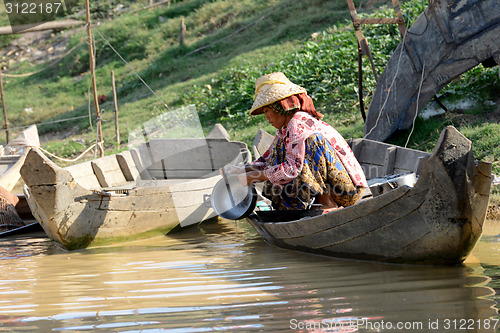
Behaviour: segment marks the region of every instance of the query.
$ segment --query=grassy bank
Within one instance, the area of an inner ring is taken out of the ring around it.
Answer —
[[[281,1],[277,0],[185,0],[137,12],[133,11],[147,5],[146,1],[117,4],[109,1],[95,2],[93,13],[97,71],[98,93],[109,99],[102,104],[104,136],[107,154],[124,148],[130,131],[154,116],[183,105],[196,104],[203,130],[207,133],[215,123],[222,123],[234,139],[251,143],[258,128],[274,131],[262,117],[250,117],[247,112],[252,103],[254,80],[265,72],[282,71],[293,81],[305,87],[315,100],[317,108],[325,115],[325,119],[347,137],[363,136],[363,122],[359,113],[357,97],[357,57],[356,42],[345,0],[324,1],[316,0]],[[4,64],[6,73],[41,72],[31,76],[19,78],[7,77],[4,81],[10,127],[20,127],[39,122],[39,131],[46,139],[43,147],[60,156],[74,157],[95,141],[95,121],[83,117],[94,112],[89,100],[88,48],[84,28],[51,34],[42,41],[47,46],[64,44],[66,52],[58,60],[50,56],[43,61],[31,61],[29,56]],[[498,66],[487,69],[480,65],[457,79],[440,92],[441,99],[450,111],[428,120],[418,119],[407,147],[429,151],[434,147],[440,132],[446,125],[453,125],[473,141],[476,157],[493,163],[494,172],[500,175],[500,111]],[[376,67],[380,74],[400,39],[396,26],[363,27],[373,53]],[[110,71],[115,71],[119,101],[120,147],[115,143]],[[380,17],[393,15],[392,9],[374,6],[372,1],[354,1],[360,15]],[[402,1],[402,9],[408,26],[427,6],[427,1]],[[368,62],[364,61],[365,104],[369,104],[375,85]],[[410,135],[408,131],[399,133],[390,141],[404,146]],[[186,25],[185,44],[179,45],[179,27],[183,19]],[[493,191],[493,200],[500,201],[499,188]],[[143,84],[130,67],[150,86],[154,94]],[[2,40],[6,51],[12,39]],[[82,18],[75,13],[74,18]]]

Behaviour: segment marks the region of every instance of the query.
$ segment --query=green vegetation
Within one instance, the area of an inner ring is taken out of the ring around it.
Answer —
[[[364,133],[357,98],[357,45],[345,0],[324,1],[318,0],[179,0],[151,9],[131,13],[148,4],[144,2],[122,3],[122,10],[112,1],[93,1],[94,36],[95,41],[98,91],[108,97],[108,101],[102,104],[105,145],[107,154],[121,149],[114,142],[114,125],[112,109],[110,71],[115,71],[118,92],[121,147],[127,142],[129,132],[143,122],[166,111],[163,101],[168,104],[168,109],[190,104],[196,105],[204,131],[208,132],[215,123],[222,123],[233,138],[250,144],[258,128],[273,131],[263,117],[249,117],[248,112],[253,100],[253,87],[255,79],[265,73],[282,70],[294,82],[305,87],[314,98],[318,110],[325,114],[325,119],[347,137],[360,137]],[[89,120],[81,117],[94,112],[89,100],[88,48],[84,28],[54,34],[46,44],[64,35],[69,41],[67,47],[75,49],[48,69],[30,77],[4,79],[10,127],[19,127],[34,123],[44,123],[76,117],[81,118],[38,126],[41,134],[60,133],[57,138],[44,143],[45,148],[61,156],[74,157],[95,141],[95,125],[91,126]],[[500,132],[498,104],[499,79],[498,67],[486,68],[480,65],[456,80],[440,92],[441,100],[451,111],[428,120],[418,119],[407,147],[430,151],[433,147],[443,126],[452,124],[473,140],[476,157],[494,163],[494,172],[500,175]],[[368,38],[378,72],[381,72],[400,40],[396,25],[363,26],[363,33]],[[374,1],[356,0],[359,15],[381,17],[394,16],[389,1],[385,2],[389,7],[367,7]],[[402,1],[402,10],[408,27],[427,5],[427,0]],[[33,66],[27,60],[8,65],[6,73],[21,73],[38,71],[54,62],[48,60]],[[375,85],[368,62],[364,60],[364,87],[365,105],[369,104]],[[157,96],[153,95],[107,43],[107,40],[151,88]],[[178,44],[181,19],[187,26],[184,45]],[[404,146],[409,135],[409,130],[390,140]],[[12,39],[2,39],[3,46]]]

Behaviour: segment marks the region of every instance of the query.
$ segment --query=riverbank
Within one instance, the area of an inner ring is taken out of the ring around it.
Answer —
[[[500,223],[500,200],[496,195],[494,198],[490,198],[490,202],[488,206],[487,214],[486,218],[489,220],[495,221]]]

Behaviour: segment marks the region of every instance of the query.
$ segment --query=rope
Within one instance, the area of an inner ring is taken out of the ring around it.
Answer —
[[[95,26],[91,24],[91,26],[97,33],[124,63],[149,90],[165,107],[168,111],[171,111],[166,103],[144,80],[134,69],[118,52],[111,44],[99,31]],[[179,123],[184,126],[193,137],[196,137],[196,134],[192,132],[188,126],[180,119],[176,112],[173,113]]]
[[[239,33],[256,24],[260,21],[266,18],[278,10],[279,9],[276,9],[265,15],[253,22],[247,25],[228,35],[222,38],[207,45],[201,47],[192,51],[191,51],[184,55],[184,57],[188,56],[210,47],[226,39],[231,37],[236,34]]]
[[[83,152],[80,155],[73,159],[67,159],[60,157],[57,156],[51,153],[44,149],[45,148],[39,147],[40,151],[41,150],[46,154],[52,157],[62,161],[69,162],[74,162],[78,160],[82,157],[89,151],[97,145],[95,144],[93,144]]]
[[[16,138],[8,143],[6,147],[6,148],[17,149],[13,147],[22,146],[31,148],[35,147],[39,149],[48,155],[59,160],[67,162],[74,162],[78,160],[83,157],[86,153],[96,146],[96,144],[93,144],[83,152],[75,158],[73,159],[68,159],[57,156],[51,153],[42,147],[37,144],[32,143],[31,141],[25,138]]]
[[[42,147],[37,144],[35,144],[28,139],[24,138],[17,138],[15,139],[10,141],[6,146],[6,148],[14,149],[19,146],[28,147],[32,148],[35,147],[39,149],[48,155],[59,160],[67,162],[74,162],[78,160],[83,157],[86,153],[96,146],[96,144],[93,144],[83,152],[75,158],[73,159],[68,159],[57,156],[51,153]],[[101,143],[97,143],[102,145],[102,141]]]
[[[404,43],[406,38],[408,29],[406,29],[401,43],[401,48],[397,66],[393,79],[388,89],[388,92],[383,104],[381,108],[376,121],[374,125],[370,130],[365,136],[365,137],[369,136],[372,132],[378,125],[378,123],[382,114],[382,109],[383,111],[388,101],[389,96],[391,91],[394,84],[400,68],[400,64],[404,47]],[[409,16],[408,18],[408,22],[405,24],[408,24],[409,20]]]
[[[106,43],[117,55],[127,66],[137,77],[151,92],[151,93],[159,99],[166,108],[170,111],[170,110],[167,105],[156,93],[142,78],[131,66],[117,51],[110,43],[99,31],[95,26],[91,24],[91,26],[100,36]]]
[[[77,119],[85,118],[89,117],[86,115],[84,116],[80,116],[69,118],[58,120],[48,122],[38,123],[33,124],[26,126],[15,127],[7,129],[0,129],[0,132],[2,132],[14,130],[23,129],[27,128],[32,125],[38,125],[36,126],[43,125],[57,123],[62,122],[69,121]]]
[[[405,147],[406,148],[409,142],[411,136],[414,130],[415,122],[418,115],[418,111],[419,111],[418,107],[419,99],[421,92],[422,85],[424,80],[425,64],[425,58],[424,61],[422,68],[422,72],[421,79],[417,96],[416,107],[415,114],[414,118],[412,122],[412,127],[409,135],[406,142]]]

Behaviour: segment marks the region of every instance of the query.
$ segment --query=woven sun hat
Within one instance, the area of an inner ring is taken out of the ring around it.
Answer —
[[[305,88],[299,86],[293,83],[281,72],[274,72],[276,73],[267,74],[257,79],[255,83],[255,99],[249,114],[254,115],[262,114],[263,112],[261,108],[293,95],[307,92]]]

